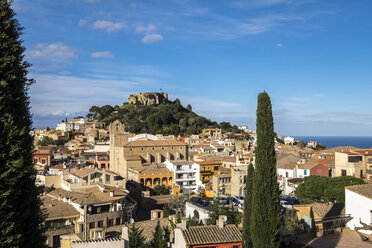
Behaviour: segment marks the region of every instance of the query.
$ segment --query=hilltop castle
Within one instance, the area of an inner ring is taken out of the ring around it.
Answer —
[[[151,105],[164,103],[168,102],[168,95],[167,93],[151,92],[145,92],[141,93],[138,93],[130,94],[128,101],[129,104],[135,104],[138,102],[144,105]]]

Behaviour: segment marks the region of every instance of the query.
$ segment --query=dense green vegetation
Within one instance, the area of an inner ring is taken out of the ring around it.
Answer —
[[[252,212],[252,188],[253,182],[254,168],[252,163],[250,163],[248,167],[247,173],[246,186],[245,196],[244,200],[243,219],[242,241],[244,247],[248,246],[249,248],[251,245],[251,236],[250,227]]]
[[[295,192],[297,199],[303,204],[307,204],[315,202],[345,202],[345,187],[352,185],[364,184],[365,182],[361,179],[356,178],[351,176],[339,177],[333,177],[309,176],[304,178],[304,182],[298,186]]]
[[[135,226],[135,223],[130,226],[128,234],[129,238],[129,248],[145,248],[146,246],[146,238],[142,235],[143,230]]]
[[[114,106],[106,105],[101,107],[93,106],[89,109],[89,113],[87,114],[87,118],[102,121],[108,124],[118,119],[125,125],[126,131],[134,133],[145,133],[171,135],[181,135],[200,134],[204,128],[213,127],[218,127],[222,128],[224,132],[230,132],[243,133],[236,127],[227,122],[222,122],[219,124],[197,114],[193,112],[191,106],[183,107],[177,98],[175,101],[171,101],[157,105],[143,105],[139,103],[135,104],[131,104],[125,103],[121,106]]]
[[[41,140],[38,141],[37,145],[40,146],[47,146],[51,145],[62,146],[70,140],[67,138],[61,138],[57,140],[55,140],[51,138],[46,136],[47,137],[45,137]]]
[[[219,196],[213,203],[209,210],[208,217],[205,224],[208,225],[216,225],[216,222],[221,214],[227,217],[226,225],[227,224],[233,224],[237,225],[241,223],[241,220],[242,216],[234,207],[228,208],[224,207],[220,202]]]
[[[258,94],[256,129],[257,138],[256,155],[256,162],[254,171],[252,191],[252,213],[250,227],[250,234],[252,239],[253,247],[266,247],[277,248],[280,244],[280,232],[281,220],[279,198],[279,186],[277,182],[276,161],[276,157],[274,145],[275,135],[271,101],[269,95],[265,92]]]
[[[27,77],[29,64],[24,60],[24,49],[20,36],[22,33],[22,28],[19,24],[11,7],[12,1],[4,0],[0,0],[0,121],[0,214],[1,218],[0,227],[0,247],[43,247],[45,239],[42,234],[42,217],[40,209],[40,201],[38,197],[39,192],[35,184],[36,172],[32,164],[33,139],[30,134],[31,126],[31,116],[29,110],[29,98],[27,92],[33,81]]]
[[[156,185],[153,190],[155,196],[156,195],[165,195],[169,194],[170,191],[169,190],[166,186],[162,185]]]

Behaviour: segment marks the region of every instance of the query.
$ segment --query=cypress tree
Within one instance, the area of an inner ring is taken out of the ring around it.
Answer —
[[[253,246],[255,248],[274,248],[279,247],[280,241],[280,222],[281,224],[279,197],[280,196],[278,182],[277,184],[276,158],[274,144],[274,127],[270,97],[266,92],[258,94],[257,116],[256,125],[257,142],[255,160],[256,161],[253,180],[252,201],[251,234]]]
[[[142,234],[143,230],[141,228],[141,230],[133,224],[130,228],[129,231],[128,235],[129,237],[129,247],[132,248],[141,248],[145,247],[145,243],[146,239]]]
[[[243,220],[242,243],[243,242],[243,247],[249,247],[251,242],[251,236],[250,227],[252,212],[252,190],[253,180],[254,168],[251,162],[248,167],[247,173],[246,184],[246,188],[244,201]]]
[[[155,226],[155,230],[153,233],[153,239],[150,241],[149,246],[149,247],[154,248],[166,248],[167,246],[167,242],[166,242],[163,228],[160,226],[160,222],[158,220],[156,227]]]
[[[30,134],[31,122],[31,117],[29,111],[29,99],[27,93],[29,86],[33,81],[27,77],[27,68],[31,65],[23,60],[25,48],[21,46],[22,41],[20,37],[22,29],[15,18],[15,14],[11,8],[11,1],[5,0],[0,0],[0,216],[1,220],[0,225],[0,247],[42,247],[46,239],[42,234],[42,217],[40,209],[40,201],[38,197],[38,190],[35,184],[36,172],[32,164],[33,139]]]

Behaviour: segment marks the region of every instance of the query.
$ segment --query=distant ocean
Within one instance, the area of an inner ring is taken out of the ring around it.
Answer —
[[[325,145],[327,148],[331,148],[339,146],[353,146],[359,148],[372,148],[372,136],[292,136],[297,140],[303,140],[305,143],[311,141],[318,141],[321,145]]]

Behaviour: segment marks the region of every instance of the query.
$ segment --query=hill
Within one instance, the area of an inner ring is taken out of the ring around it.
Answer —
[[[134,133],[145,133],[171,135],[183,135],[200,134],[204,128],[213,127],[217,127],[222,128],[223,131],[228,132],[240,133],[241,131],[236,127],[227,122],[218,123],[197,114],[192,111],[191,105],[188,105],[186,108],[182,106],[179,99],[174,100],[176,101],[168,101],[159,104],[143,105],[140,101],[133,104],[125,103],[121,106],[115,105],[117,106],[106,105],[101,107],[93,106],[88,110],[87,119],[102,121],[108,124],[118,119],[125,125],[127,131]]]

